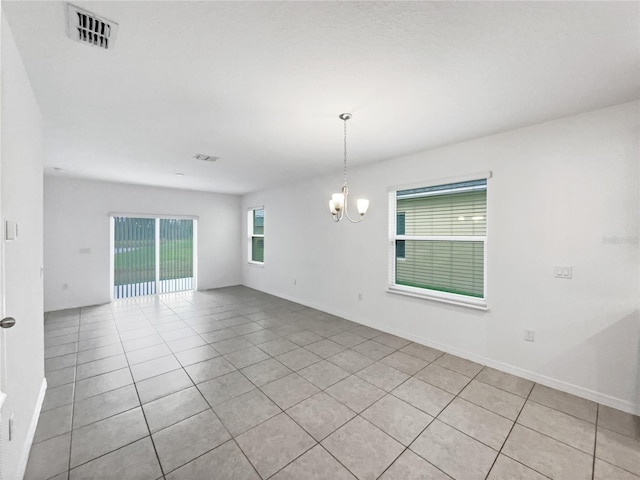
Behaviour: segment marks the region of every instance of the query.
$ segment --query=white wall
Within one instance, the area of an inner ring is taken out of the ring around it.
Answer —
[[[202,290],[232,285],[241,284],[240,213],[240,196],[92,181],[46,175],[44,184],[45,243],[44,304],[47,311],[109,302],[111,293],[110,276],[110,213],[185,215],[198,215],[198,289]],[[80,253],[88,248],[91,253]]]
[[[242,206],[265,205],[265,268],[247,265],[245,249],[243,284],[422,342],[619,408],[640,413],[639,216],[639,106],[636,102],[544,123],[356,169],[350,172],[350,189],[353,196],[361,195],[371,200],[370,210],[362,224],[332,223],[327,204],[331,193],[340,187],[340,159],[336,159],[336,177],[313,179],[297,185],[245,195]],[[387,293],[388,187],[491,170],[494,174],[488,185],[488,313]],[[553,265],[573,265],[573,280],[553,278]],[[536,340],[532,344],[523,340],[524,328],[535,330]]]
[[[0,348],[4,349],[5,368],[0,374],[3,379],[1,389],[8,394],[2,413],[2,470],[6,479],[22,478],[26,464],[44,392],[43,294],[41,270],[43,255],[42,165],[44,156],[41,114],[9,26],[3,16],[2,21],[1,83],[2,109],[1,134],[1,197],[2,225],[6,219],[18,222],[19,236],[15,241],[3,242],[5,277],[5,311],[0,313],[15,317],[17,321],[14,327],[1,333],[5,338]],[[9,442],[7,421],[13,413],[14,419],[13,440]]]

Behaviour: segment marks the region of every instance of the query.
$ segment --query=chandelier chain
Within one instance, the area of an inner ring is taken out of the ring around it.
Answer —
[[[344,167],[343,171],[344,177],[344,186],[347,186],[347,118],[345,118],[344,121]]]

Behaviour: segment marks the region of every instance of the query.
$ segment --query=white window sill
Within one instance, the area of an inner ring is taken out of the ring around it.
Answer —
[[[264,262],[258,262],[250,261],[249,260],[248,265],[261,268],[264,268]]]
[[[468,308],[485,311],[488,311],[487,303],[485,299],[480,299],[462,296],[463,295],[449,294],[444,292],[440,292],[418,289],[396,285],[389,285],[388,292],[390,293],[423,299]]]

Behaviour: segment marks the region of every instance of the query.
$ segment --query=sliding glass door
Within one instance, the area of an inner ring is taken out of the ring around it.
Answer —
[[[196,220],[191,218],[158,218],[126,216],[113,216],[113,250],[112,254],[113,268],[113,295],[115,299],[195,289],[195,250],[194,245]]]

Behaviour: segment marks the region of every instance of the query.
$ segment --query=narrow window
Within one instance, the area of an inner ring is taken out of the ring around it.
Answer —
[[[248,257],[250,263],[263,264],[264,262],[264,207],[251,208],[248,213],[249,221],[249,248]]]

